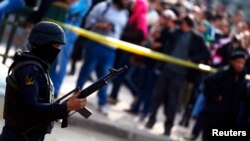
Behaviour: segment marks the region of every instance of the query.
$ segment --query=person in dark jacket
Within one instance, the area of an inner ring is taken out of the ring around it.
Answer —
[[[180,66],[172,64],[168,64],[164,64],[161,74],[158,78],[152,100],[151,112],[147,126],[152,127],[156,121],[154,113],[157,108],[159,104],[164,103],[164,111],[167,118],[165,125],[165,130],[164,135],[170,135],[172,127],[174,123],[176,110],[177,110],[177,105],[179,97],[180,90],[186,80],[186,77],[192,72],[187,68]],[[189,60],[193,62],[198,63],[206,62],[210,57],[209,52],[202,37],[192,31],[194,24],[193,20],[189,16],[183,18],[180,25],[181,29],[182,30],[174,32],[172,38],[166,41],[164,45],[163,52],[169,55],[185,60]]]
[[[53,102],[53,85],[48,74],[48,70],[56,58],[60,50],[60,45],[65,43],[65,38],[63,29],[57,24],[50,22],[40,22],[33,27],[33,28],[28,39],[29,41],[28,46],[29,52],[17,52],[14,58],[14,61],[10,67],[7,78],[7,84],[5,93],[4,114],[5,124],[2,130],[2,133],[0,137],[0,141],[43,141],[46,134],[51,132],[52,128],[52,121],[59,119],[66,119],[70,110],[79,110],[86,106],[86,99],[78,99],[77,97],[80,93],[79,91],[66,102],[61,104]]]
[[[165,10],[161,16],[164,18],[168,18],[166,20],[166,26],[165,24],[160,32],[160,35],[152,45],[153,47],[151,48],[158,48],[158,49],[161,53],[163,50],[163,46],[167,44],[169,44],[170,41],[174,40],[175,36],[174,36],[177,29],[176,24],[177,16],[174,12],[170,10],[166,10],[166,13]],[[146,128],[150,129],[153,128],[154,124],[156,121],[157,112],[159,108],[163,102],[164,101],[159,101],[161,102],[154,102],[150,111],[150,116],[149,120],[146,125]],[[155,67],[159,74],[157,75],[160,75],[160,71],[161,71],[164,65],[163,66],[163,62],[157,62],[155,65]],[[155,100],[150,100],[153,101]],[[156,87],[156,84],[155,85]]]
[[[244,69],[246,61],[248,54],[243,48],[237,48],[232,51],[231,55],[231,59],[230,66],[226,69],[218,72],[206,78],[204,82],[205,87],[204,94],[206,99],[205,104],[202,115],[203,113],[205,123],[203,133],[203,141],[213,141],[219,138],[212,138],[212,129],[216,129],[226,131],[233,130],[237,130],[237,126],[243,125],[246,123],[249,116],[249,97],[247,87],[247,82],[248,82],[245,78],[246,73]],[[244,116],[239,123],[239,119],[238,121],[239,115],[244,115]],[[246,113],[241,113],[241,109],[245,109],[244,112]]]

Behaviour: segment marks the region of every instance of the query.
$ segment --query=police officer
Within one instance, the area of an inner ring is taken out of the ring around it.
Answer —
[[[2,141],[43,141],[45,134],[50,133],[53,125],[51,121],[59,119],[63,119],[67,117],[70,110],[78,110],[84,107],[87,103],[86,99],[78,99],[77,96],[81,93],[77,92],[66,102],[61,104],[57,103],[53,103],[53,85],[50,80],[48,73],[48,69],[55,59],[60,51],[60,45],[65,44],[65,38],[63,29],[57,24],[50,22],[40,22],[34,26],[29,36],[28,41],[29,41],[28,46],[29,52],[19,52],[15,54],[13,63],[9,69],[8,75],[6,79],[7,83],[5,95],[4,112],[5,125],[4,125],[0,139]]]
[[[246,68],[245,64],[248,57],[248,53],[245,49],[239,48],[235,48],[237,49],[232,50],[230,57],[231,61],[229,66],[227,69],[219,71],[217,73],[207,77],[204,82],[204,93],[206,100],[203,111],[202,115],[204,118],[203,141],[214,141],[218,138],[212,136],[212,129],[217,129],[226,131],[235,130],[239,127],[241,127],[240,130],[244,129],[247,122],[249,111],[249,97],[248,92],[249,86],[248,82],[245,78],[246,73],[245,68]],[[240,126],[245,125],[242,127]]]

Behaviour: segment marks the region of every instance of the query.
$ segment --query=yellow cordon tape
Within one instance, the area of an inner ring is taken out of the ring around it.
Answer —
[[[72,31],[73,32],[81,36],[100,43],[107,45],[111,47],[119,49],[132,53],[144,56],[161,61],[178,65],[203,71],[208,72],[214,73],[217,71],[216,69],[204,64],[196,64],[192,62],[167,55],[147,48],[130,43],[116,39],[98,34],[94,32],[89,31],[78,27],[63,23],[55,20],[49,19],[49,21],[54,22],[62,26],[62,27]]]
[[[203,71],[212,73],[216,73],[217,71],[218,70],[208,65],[202,64],[198,64],[185,60],[167,55],[147,48],[123,41],[99,34],[83,29],[79,27],[74,26],[67,24],[51,19],[48,20],[56,23],[62,26],[62,27],[72,31],[73,32],[81,36],[100,43],[107,45],[111,47],[120,49],[125,51],[144,56],[161,61],[178,65]],[[245,77],[246,80],[250,80],[250,74],[246,74]]]

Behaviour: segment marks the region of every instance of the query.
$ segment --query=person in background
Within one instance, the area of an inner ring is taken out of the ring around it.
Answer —
[[[88,29],[92,31],[100,34],[118,39],[120,38],[125,27],[128,19],[128,14],[126,8],[130,0],[113,0],[111,1],[106,1],[98,3],[90,12],[87,18],[85,26]],[[87,80],[91,73],[91,72],[96,71],[98,79],[102,77],[109,72],[107,71],[112,68],[115,59],[116,51],[115,49],[103,44],[93,41],[88,40],[85,44],[86,46],[86,52],[85,61],[82,67],[81,67],[79,75],[77,80],[76,87],[82,88]],[[99,101],[98,102],[99,107],[98,108],[99,112],[107,116],[107,86],[103,86],[98,92]]]
[[[195,122],[194,126],[193,126],[190,134],[189,135],[185,135],[183,138],[186,140],[184,141],[195,141],[199,136],[202,132],[204,124],[204,118],[201,113],[201,111],[202,111],[205,104],[204,89],[204,85],[203,80],[200,84],[199,88],[197,92],[197,97],[192,110],[192,114],[191,114],[194,119],[196,119]]]
[[[221,32],[220,28],[222,24],[223,19],[224,17],[220,15],[214,15],[212,19],[211,20],[211,33],[210,33],[214,43],[215,42],[216,42],[218,38],[219,35],[220,37]]]
[[[170,136],[174,121],[177,108],[177,104],[179,97],[180,90],[185,82],[188,75],[193,72],[186,68],[167,63],[165,64],[159,77],[158,78],[152,100],[152,109],[154,109],[153,105],[158,105],[153,103],[164,102],[164,111],[166,116],[166,120],[164,126],[165,132],[164,130],[164,135]],[[210,57],[209,52],[202,37],[193,32],[192,30],[194,26],[194,20],[187,16],[181,20],[180,28],[181,30],[174,33],[173,39],[168,42],[164,44],[163,52],[169,55],[198,63],[202,62],[206,62]],[[156,120],[149,118],[148,123],[153,125]]]
[[[246,125],[248,117],[247,116],[243,118],[244,120],[239,123],[238,118],[241,112],[241,106],[247,109],[242,115],[249,115],[249,97],[247,87],[247,82],[248,82],[245,78],[246,73],[245,70],[245,64],[248,57],[249,56],[246,50],[241,48],[237,48],[232,51],[230,57],[231,61],[228,68],[220,71],[210,76],[205,79],[204,84],[205,105],[203,110],[203,114],[205,123],[204,122],[203,137],[203,141],[210,141],[214,140],[211,135],[212,129],[225,130],[237,130],[241,125]]]
[[[143,42],[142,41],[146,40],[148,36],[148,26],[146,14],[148,13],[148,7],[149,9],[148,2],[145,0],[135,0],[129,7],[131,15],[130,15],[126,28],[125,27],[124,32],[122,35],[121,40],[131,43],[139,45]],[[113,65],[116,67],[121,67],[125,65],[130,65],[129,69],[126,74],[122,76],[118,76],[118,78],[114,80],[113,85],[113,87],[111,93],[109,97],[109,103],[112,104],[116,104],[118,101],[118,96],[120,87],[123,82],[128,85],[135,99],[135,101],[138,93],[138,88],[134,86],[135,84],[134,85],[128,82],[126,82],[126,76],[127,76],[133,71],[137,69],[135,65],[131,65],[130,61],[132,57],[136,57],[130,53],[125,52],[118,49],[116,57],[116,63]]]
[[[158,70],[157,65],[156,65],[158,62],[149,58],[145,57],[141,59],[140,63],[141,63],[143,67],[141,67],[141,78],[140,82],[142,82],[139,93],[138,94],[138,99],[130,109],[129,112],[133,114],[140,114],[140,121],[144,121],[148,114],[151,106],[151,102],[154,86],[155,88],[155,83],[159,74],[157,70]],[[156,31],[152,31],[150,35],[151,38],[146,42],[144,42],[145,46],[153,50],[160,52],[162,51],[162,45],[165,40],[164,39],[164,38],[168,38],[168,33],[173,32],[169,30],[174,30],[175,26],[175,22],[177,18],[174,12],[170,10],[164,10],[161,15],[158,26],[162,25],[161,26],[161,30],[163,31],[158,31],[163,34],[158,37],[154,35]],[[157,28],[154,29],[157,30]]]
[[[37,11],[35,11],[29,15],[30,16],[26,19],[25,23],[26,22],[27,29],[25,29],[29,31],[32,27],[35,24],[39,22],[43,19],[47,12],[51,4],[56,1],[62,1],[60,0],[53,0],[55,1],[47,0],[41,0],[38,8]],[[34,1],[35,0],[26,0],[26,3],[28,3],[28,5],[32,5],[32,6],[36,5]],[[62,0],[65,1],[67,0]]]
[[[230,28],[228,20],[224,18],[224,20],[223,18],[219,27],[220,32],[221,33],[216,36],[216,40],[211,44],[211,49],[210,47],[211,53],[211,63],[214,67],[218,67],[217,68],[222,66],[224,64],[221,64],[222,60],[221,56],[216,52],[225,45],[229,44],[231,41],[230,33]]]
[[[71,60],[70,63],[70,69],[68,75],[74,75],[76,70],[76,66],[77,62],[81,61],[82,60],[83,60],[85,53],[84,53],[85,51],[85,47],[86,49],[84,42],[85,44],[86,40],[88,40],[87,38],[80,36],[78,36],[75,42],[72,52],[70,59]],[[106,1],[104,0],[93,0],[92,3],[92,4],[89,9],[85,15],[83,19],[80,27],[83,28],[85,28],[85,24],[87,16],[94,6],[99,3],[103,1]],[[90,78],[92,79],[91,76]]]
[[[204,10],[200,7],[196,5],[195,4],[192,8],[192,12],[194,15],[195,21],[198,23],[203,21],[205,17],[204,14]]]
[[[152,44],[152,48],[154,48],[160,50],[162,53],[164,46],[164,45],[169,44],[175,38],[174,34],[176,31],[177,30],[176,25],[177,16],[176,15],[172,10],[166,9],[168,10],[163,11],[159,20],[159,24],[162,25],[160,31],[154,31],[152,34],[152,36],[156,36],[155,34],[157,34],[154,32],[160,32],[160,36],[158,36],[157,37],[155,41]],[[149,115],[149,119],[146,124],[146,128],[150,129],[153,128],[154,125],[156,121],[157,112],[163,101],[156,102],[156,100],[151,100],[151,105]],[[158,75],[160,75],[164,65],[162,62],[158,62],[156,65],[156,70],[158,70]],[[152,99],[156,98],[155,97],[154,94],[153,94]],[[155,86],[156,87],[157,87],[156,83]],[[151,92],[153,93],[155,92]]]
[[[237,9],[233,15],[230,20],[232,24],[231,29],[231,30],[233,34],[237,33],[237,26],[239,23],[244,21],[246,17],[245,12],[243,10],[239,9],[238,10]]]
[[[187,100],[186,101],[183,115],[179,123],[179,125],[181,125],[185,127],[188,127],[189,125],[190,119],[192,115],[192,111],[194,107],[195,101],[196,101],[198,92],[200,91],[199,88],[202,82],[202,81],[207,74],[208,73],[203,72],[193,71],[192,73],[190,72],[187,78],[186,91],[180,96],[187,96]],[[198,30],[203,38],[207,46],[208,44],[209,46],[209,39],[211,39],[209,35],[205,34],[209,32],[205,32],[208,31],[209,31],[209,26],[207,22],[205,20],[200,26],[199,30]],[[229,35],[229,34],[228,30],[224,30],[224,33],[222,30],[223,35]],[[210,62],[206,61],[201,63],[203,63],[205,64]],[[227,29],[227,27],[225,24],[225,29]]]
[[[157,23],[158,19],[159,21],[160,16],[156,10],[155,5],[155,0],[148,0],[149,4],[149,9],[147,15],[147,20],[149,28],[150,30],[152,26],[156,23]]]
[[[228,43],[219,48],[216,53],[221,56],[221,61],[220,66],[222,67],[227,66],[230,62],[231,58],[230,60],[231,57],[230,57],[232,50],[236,49],[237,48],[244,48],[243,43],[243,38],[239,38],[237,35],[233,35],[235,36],[231,37],[231,41]]]
[[[73,47],[70,57],[70,69],[68,73],[68,75],[75,75],[77,63],[78,62],[82,61],[84,57],[85,53],[84,54],[85,50],[85,44],[84,44],[87,39],[83,37],[79,36],[78,36],[73,46]]]
[[[213,37],[211,35],[211,25],[209,21],[207,20],[202,20],[202,21],[198,23],[198,32],[201,33],[205,41],[207,46],[210,46],[210,44],[213,40]]]
[[[63,81],[63,79],[66,74],[67,66],[72,50],[74,43],[75,42],[77,37],[76,33],[73,32],[69,30],[65,30],[66,37],[67,43],[62,49],[58,57],[52,66],[50,70],[50,75],[52,80],[54,84],[55,92],[55,97],[58,97],[59,92]],[[69,13],[67,18],[65,22],[68,24],[78,27],[79,27],[83,18],[87,12],[91,5],[92,1],[93,0],[79,0],[69,5],[70,6]]]

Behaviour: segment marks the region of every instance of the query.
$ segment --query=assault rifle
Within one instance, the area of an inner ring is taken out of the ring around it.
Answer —
[[[79,96],[77,97],[80,98],[85,98],[87,97],[102,87],[107,84],[109,79],[111,79],[115,77],[121,73],[129,67],[125,66],[124,67],[117,69],[112,69],[108,70],[111,72],[109,74],[105,76],[101,79],[84,89],[82,90],[81,91]],[[89,109],[85,107],[80,110],[74,111],[70,111],[70,114],[69,112],[68,117],[72,115],[77,112],[78,112],[84,117],[87,119],[88,118],[92,115],[92,113]],[[58,103],[63,103],[68,101],[69,99],[68,97],[81,89],[77,88],[75,88],[75,89],[66,94],[57,100],[55,101]],[[63,128],[67,127],[68,123],[68,121],[66,117],[65,119],[63,119],[61,127]]]

